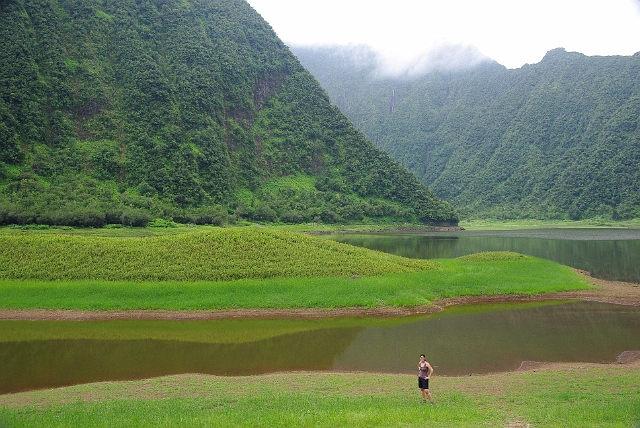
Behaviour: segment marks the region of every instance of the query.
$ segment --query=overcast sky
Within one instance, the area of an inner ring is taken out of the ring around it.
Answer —
[[[268,22],[283,41],[289,45],[348,44],[367,44],[383,54],[387,61],[398,66],[408,66],[418,58],[442,45],[456,45],[474,49],[509,68],[518,68],[527,63],[538,63],[547,51],[559,47],[589,55],[632,55],[640,50],[640,0],[379,0],[248,0],[251,6]]]

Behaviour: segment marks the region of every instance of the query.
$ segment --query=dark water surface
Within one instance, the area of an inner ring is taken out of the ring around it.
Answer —
[[[487,231],[476,231],[396,233],[358,233],[329,235],[328,239],[412,258],[453,258],[469,254],[486,251],[512,251],[555,261],[568,266],[589,271],[595,278],[640,283],[640,229],[589,229],[557,228],[546,229]]]
[[[119,321],[93,322],[35,321],[0,321],[0,393],[5,393],[99,381],[137,379],[180,373],[206,373],[220,375],[251,375],[280,371],[305,370],[339,370],[414,374],[419,354],[425,353],[439,375],[459,375],[517,369],[523,360],[554,362],[614,362],[619,354],[626,350],[640,350],[640,308],[588,302],[548,303],[483,305],[454,307],[430,316],[382,319],[363,318],[335,320],[292,321],[289,329],[284,320],[162,321]]]

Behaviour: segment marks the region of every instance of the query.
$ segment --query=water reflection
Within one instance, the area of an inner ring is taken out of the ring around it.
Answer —
[[[452,258],[484,251],[512,251],[552,260],[568,266],[589,271],[595,277],[605,279],[640,283],[640,230],[614,229],[538,229],[532,230],[498,231],[472,231],[417,233],[334,234],[327,238],[337,241],[399,255],[406,257],[427,259],[436,258]]]
[[[437,366],[438,374],[455,375],[500,371],[517,369],[522,361],[569,362],[613,362],[619,354],[626,350],[640,349],[640,308],[585,302],[575,302],[566,304],[529,307],[525,306],[500,310],[500,306],[494,306],[494,311],[464,314],[459,312],[472,310],[474,306],[456,309],[409,324],[386,329],[372,328],[364,330],[335,362],[334,368],[348,370],[357,368],[362,358],[368,355],[371,360],[369,370],[388,372],[403,372],[417,364],[416,356],[425,353],[432,365]]]
[[[342,328],[338,329],[327,329],[283,335],[260,341],[239,343],[203,343],[172,340],[105,340],[71,339],[25,341],[0,343],[0,393],[5,393],[109,380],[128,380],[183,373],[203,373],[221,375],[252,375],[280,371],[303,370],[330,370],[337,355],[343,352],[363,328]]]
[[[159,330],[159,322],[121,321],[109,323],[82,323],[84,332],[67,334],[64,329],[77,329],[78,323],[0,321],[0,393],[107,380],[139,379],[176,373],[207,373],[221,375],[248,375],[279,371],[306,370],[345,370],[398,373],[414,373],[419,353],[425,353],[439,375],[455,375],[516,369],[523,360],[550,361],[611,362],[624,350],[640,350],[640,308],[584,302],[453,307],[433,316],[395,319],[314,320],[312,328],[300,331],[300,322],[291,320],[292,332],[288,334],[282,320],[233,320],[201,322],[176,322],[185,335],[192,326],[202,341],[167,340],[157,338],[141,339],[143,331]],[[220,342],[211,341],[222,328],[240,336],[255,329],[257,324],[264,330],[259,340],[234,343],[222,338]],[[43,326],[41,334],[34,340],[6,340],[17,336],[32,337],[39,326]],[[119,331],[116,335],[106,332],[105,324]],[[93,337],[89,331],[92,325],[101,332]],[[268,333],[269,323],[274,326],[274,334]],[[210,338],[202,335],[208,328],[211,332]],[[137,339],[126,339],[125,331]],[[120,335],[121,339],[103,339]],[[12,331],[5,338],[3,331]]]

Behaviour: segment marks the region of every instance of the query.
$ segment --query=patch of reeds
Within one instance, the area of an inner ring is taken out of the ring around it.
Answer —
[[[113,238],[97,236],[76,236],[56,234],[0,235],[0,279],[11,279],[57,281],[94,280],[119,281],[223,281],[243,279],[361,276],[374,276],[392,273],[414,272],[433,268],[438,265],[432,261],[410,259],[338,243],[298,233],[237,228],[233,229],[221,229],[175,235],[143,238]]]

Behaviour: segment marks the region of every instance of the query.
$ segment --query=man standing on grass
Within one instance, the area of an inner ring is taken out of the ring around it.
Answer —
[[[433,369],[431,365],[425,360],[425,354],[420,354],[419,370],[418,381],[418,385],[421,391],[422,399],[422,404],[426,404],[426,398],[428,395],[430,405],[433,405],[433,401],[432,396],[429,390],[429,379],[433,373]]]

